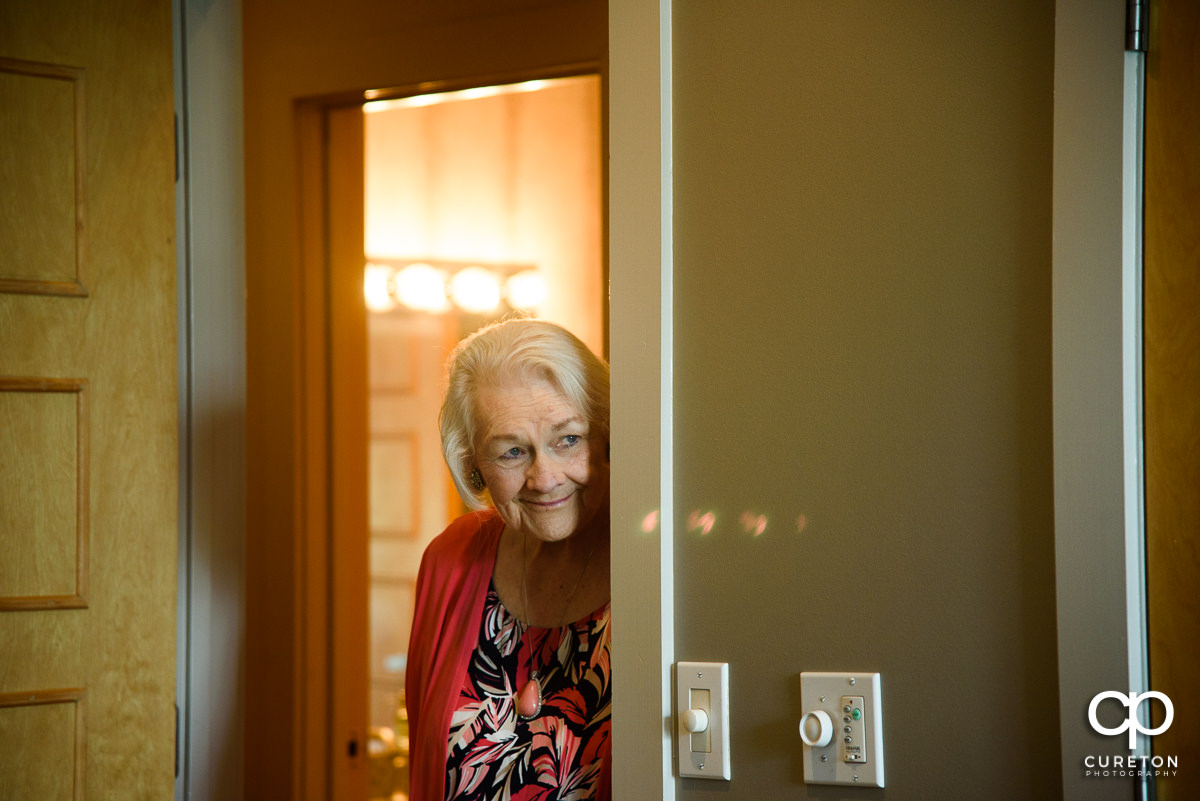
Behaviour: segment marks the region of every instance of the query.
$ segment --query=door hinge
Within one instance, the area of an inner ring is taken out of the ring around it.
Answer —
[[[1131,52],[1147,52],[1147,36],[1148,0],[1126,0],[1126,37],[1125,50]]]

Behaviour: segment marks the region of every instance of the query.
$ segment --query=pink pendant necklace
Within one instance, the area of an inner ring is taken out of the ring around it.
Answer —
[[[542,706],[542,699],[539,672],[534,664],[534,654],[528,639],[528,631],[531,624],[527,621],[522,637],[528,656],[530,668],[530,677],[517,694],[516,699],[516,708],[520,718],[527,720],[539,716]],[[595,542],[589,551],[582,569],[564,605],[560,618],[559,629],[566,625],[566,617],[570,604],[578,590],[589,566],[595,547]],[[531,618],[528,599],[526,565],[526,555],[527,535],[522,531],[522,597],[525,617]]]

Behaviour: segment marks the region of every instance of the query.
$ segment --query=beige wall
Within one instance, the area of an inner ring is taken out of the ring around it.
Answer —
[[[733,783],[681,780],[678,798],[860,798],[863,794],[803,786],[798,674],[806,669],[882,672],[888,798],[1051,798],[1060,793],[1056,649],[1051,407],[1051,172],[1054,8],[1044,3],[818,4],[749,0],[737,4],[675,3],[674,12],[676,659],[731,662]],[[691,512],[713,512],[717,524],[707,535],[688,528]]]

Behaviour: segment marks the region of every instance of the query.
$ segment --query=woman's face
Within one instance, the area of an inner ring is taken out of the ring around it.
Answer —
[[[509,528],[532,535],[545,542],[559,542],[589,525],[609,501],[609,473],[605,441],[591,430],[587,419],[547,380],[536,379],[511,379],[477,390],[475,461],[501,517]]]

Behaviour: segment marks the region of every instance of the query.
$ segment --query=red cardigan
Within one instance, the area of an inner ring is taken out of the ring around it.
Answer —
[[[408,712],[410,744],[410,800],[415,801],[436,801],[443,798],[450,722],[478,636],[484,600],[489,585],[504,524],[493,509],[461,516],[429,544],[424,554],[417,579],[415,610],[406,667],[406,704]]]
[[[406,703],[408,714],[410,746],[410,801],[440,801],[444,795],[448,740],[451,718],[460,697],[463,679],[476,646],[486,594],[490,583],[504,523],[494,509],[462,515],[429,544],[423,556],[416,585],[416,602],[406,668]],[[596,801],[611,801],[611,765],[606,765],[597,788]]]

